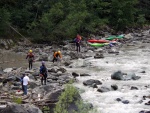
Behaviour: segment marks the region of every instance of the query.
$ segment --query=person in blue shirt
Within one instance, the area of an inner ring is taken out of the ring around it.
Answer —
[[[42,65],[40,67],[40,73],[41,79],[41,83],[43,86],[43,80],[45,85],[46,85],[47,77],[47,69],[45,65],[45,63],[46,62],[42,61]]]

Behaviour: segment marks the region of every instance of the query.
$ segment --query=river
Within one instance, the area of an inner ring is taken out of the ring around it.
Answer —
[[[96,112],[93,113],[138,113],[142,110],[150,110],[149,106],[144,105],[149,100],[142,100],[142,98],[145,94],[147,97],[150,93],[150,62],[149,58],[150,54],[150,45],[148,44],[143,44],[139,42],[134,42],[136,46],[128,46],[124,45],[119,51],[119,55],[104,53],[105,58],[101,59],[95,59],[92,57],[85,59],[81,59],[75,60],[73,64],[71,64],[73,68],[67,68],[67,69],[70,73],[74,72],[81,73],[86,73],[91,75],[92,76],[84,77],[77,77],[78,81],[78,82],[74,84],[77,87],[84,90],[84,91],[81,95],[84,101],[92,103]],[[6,68],[11,67],[23,67],[27,68],[28,66],[27,60],[25,59],[25,55],[24,55],[17,53],[7,52],[3,52],[0,61],[1,62],[0,67]],[[101,85],[107,86],[111,86],[109,85],[115,84],[119,87],[117,91],[111,91],[103,93],[98,92],[96,88],[94,88],[88,87],[83,85],[83,81],[87,80],[89,79],[93,79],[100,80],[103,84]],[[112,80],[111,78],[111,74],[116,71],[117,71],[120,70],[123,72],[128,73],[134,72],[136,75],[142,77],[138,80],[132,80],[126,81]],[[119,98],[122,100],[127,100],[130,102],[127,104],[123,104],[120,100],[120,102],[116,101],[117,98]],[[138,90],[131,90],[129,89],[133,86],[134,86],[138,88]],[[140,72],[145,71],[145,74]]]
[[[141,101],[144,95],[148,96],[150,93],[150,62],[149,58],[150,54],[150,45],[148,44],[143,44],[139,42],[135,42],[137,46],[125,46],[120,49],[120,51],[119,55],[104,53],[105,58],[103,59],[96,59],[92,58],[84,59],[80,59],[73,64],[74,68],[67,69],[71,72],[84,73],[90,74],[92,76],[84,77],[77,77],[78,81],[79,82],[74,84],[74,85],[79,88],[85,90],[81,95],[84,101],[92,103],[97,112],[95,113],[138,113],[142,110],[150,110],[149,106],[145,105],[145,103],[149,101],[147,100]],[[103,84],[101,85],[107,86],[111,86],[109,85],[115,84],[119,87],[117,91],[111,91],[103,93],[98,92],[97,89],[89,87],[83,85],[83,81],[87,80],[89,79],[93,79],[100,80]],[[111,74],[116,71],[117,71],[120,70],[123,72],[128,73],[133,73],[133,71],[136,75],[142,77],[138,80],[132,80],[126,81],[112,80],[111,78]],[[115,100],[118,98],[122,100],[128,100],[130,104],[124,104]],[[134,86],[138,88],[138,90],[131,90],[129,89],[133,86]],[[88,67],[84,67],[85,63]],[[142,73],[140,72],[144,71],[147,73]]]

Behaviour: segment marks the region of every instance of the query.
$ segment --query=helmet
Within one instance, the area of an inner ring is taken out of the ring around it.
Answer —
[[[57,52],[60,54],[60,51]]]
[[[29,50],[30,53],[32,53],[32,50]]]
[[[41,62],[44,66],[45,62],[44,61]]]

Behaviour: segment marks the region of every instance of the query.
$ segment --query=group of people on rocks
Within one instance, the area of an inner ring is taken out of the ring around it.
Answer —
[[[41,85],[44,85],[42,84],[46,85],[47,79],[47,69],[45,65],[45,63],[46,62],[42,61],[39,72],[40,72],[39,76],[41,77]],[[30,81],[30,80],[27,74],[23,74],[22,78],[21,76],[21,81],[23,93],[25,95],[27,95],[27,88]],[[29,66],[29,70],[31,70],[33,66],[33,62],[35,61],[34,55],[32,50],[29,50],[28,55],[27,53],[26,59],[28,59]],[[62,55],[60,51],[55,51],[53,55],[52,63],[53,61],[53,63],[58,61],[59,60],[63,59],[62,58]],[[74,40],[74,41],[76,45],[76,51],[79,52],[80,52],[80,49],[81,37],[78,33],[76,37]]]

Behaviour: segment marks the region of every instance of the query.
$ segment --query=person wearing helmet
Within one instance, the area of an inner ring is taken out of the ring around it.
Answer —
[[[47,69],[45,65],[45,63],[46,62],[42,61],[42,65],[40,67],[40,73],[41,79],[41,83],[43,86],[43,80],[45,85],[46,85],[47,77]]]
[[[52,60],[54,64],[55,61],[59,61],[58,60],[59,57],[61,60],[62,56],[60,51],[56,51],[57,52],[54,52],[53,56],[53,60]]]
[[[29,52],[26,57],[27,60],[28,58],[29,66],[29,70],[33,68],[32,67],[34,59],[34,53],[33,55],[32,50],[29,50]]]
[[[80,49],[81,37],[78,33],[76,37],[74,40],[74,41],[76,44],[76,51],[79,52],[80,52]]]

